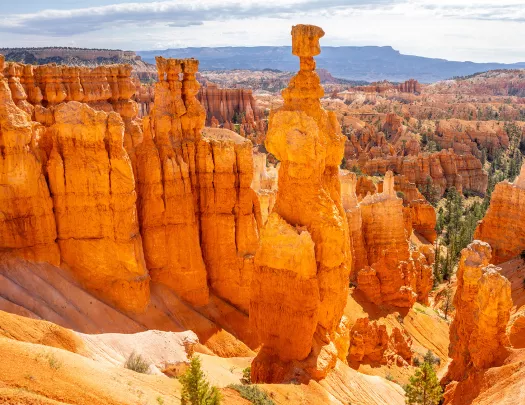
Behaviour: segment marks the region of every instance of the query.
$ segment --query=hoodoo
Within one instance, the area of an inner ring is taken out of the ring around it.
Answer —
[[[259,382],[280,382],[300,377],[293,374],[296,362],[303,362],[302,368],[311,378],[323,378],[339,358],[345,359],[348,348],[348,335],[342,317],[348,294],[348,281],[351,259],[348,227],[341,199],[338,171],[343,156],[345,140],[334,113],[325,111],[319,102],[324,92],[315,70],[314,56],[320,53],[319,39],[325,34],[320,27],[298,24],[292,28],[292,53],[300,58],[300,70],[283,92],[284,104],[282,108],[271,113],[265,147],[281,161],[278,178],[279,184],[275,206],[262,232],[259,248],[256,253],[250,309],[251,321],[264,346],[252,363],[252,380]],[[343,329],[346,336],[341,340],[336,337]]]

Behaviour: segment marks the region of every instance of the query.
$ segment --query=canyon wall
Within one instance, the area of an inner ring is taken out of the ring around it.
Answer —
[[[56,239],[56,223],[53,211],[53,204],[45,176],[41,153],[38,147],[38,140],[46,129],[42,126],[31,121],[29,114],[18,107],[14,103],[7,79],[2,75],[4,64],[3,56],[0,55],[0,187],[0,203],[2,214],[0,218],[0,250],[11,251],[30,260],[47,261],[58,266],[60,262],[60,255]]]
[[[204,85],[200,90],[197,97],[207,112],[206,123],[210,127],[213,118],[217,119],[220,123],[229,122],[233,122],[235,117],[239,122],[244,118],[248,122],[253,122],[260,119],[262,114],[258,108],[251,89],[235,88],[221,88],[217,85],[208,81],[205,87]]]
[[[421,153],[415,156],[390,156],[383,158],[366,159],[364,157],[358,161],[347,161],[347,167],[357,166],[365,173],[370,175],[379,174],[383,175],[389,170],[405,176],[409,182],[414,183],[418,186],[424,187],[429,177],[432,181],[432,185],[442,197],[447,188],[455,187],[460,192],[468,190],[481,194],[485,194],[488,183],[488,175],[482,168],[481,161],[472,155],[458,155],[451,150],[443,150],[435,153]]]
[[[497,183],[491,196],[490,205],[484,218],[477,226],[474,237],[489,243],[493,253],[491,263],[498,264],[507,261],[519,255],[525,248],[525,231],[522,226],[525,220],[525,165],[522,166],[520,174],[512,184],[507,181]]]
[[[93,69],[51,65],[35,66],[1,62],[0,98],[0,132],[3,148],[0,164],[0,183],[7,192],[2,194],[2,214],[0,224],[0,249],[33,260],[42,260],[66,267],[88,289],[112,304],[126,311],[142,312],[149,303],[149,278],[166,285],[189,303],[200,307],[208,302],[209,289],[244,312],[248,312],[251,277],[262,219],[257,196],[250,187],[253,177],[252,142],[228,130],[219,129],[203,131],[206,113],[196,97],[200,87],[195,78],[199,62],[192,59],[158,59],[159,81],[155,86],[156,103],[142,122],[138,117],[137,103],[133,99],[137,88],[131,77],[131,68],[126,65],[101,66]]]
[[[343,313],[348,293],[348,279],[351,259],[348,228],[341,200],[338,167],[343,156],[345,140],[335,115],[322,109],[320,102],[323,92],[319,78],[315,72],[314,56],[320,53],[319,40],[325,33],[319,27],[299,25],[292,28],[292,53],[300,58],[300,70],[283,92],[284,106],[271,114],[265,148],[280,160],[279,185],[275,207],[262,231],[260,245],[256,254],[250,306],[250,322],[264,344],[251,366],[253,382],[279,382],[302,377],[295,375],[294,369],[304,370],[307,378],[322,379],[335,364],[338,358],[345,359],[348,349],[348,331]]]

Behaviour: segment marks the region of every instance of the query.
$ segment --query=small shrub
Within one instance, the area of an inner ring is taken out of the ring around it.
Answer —
[[[390,374],[387,374],[385,378],[389,381],[395,382],[393,381],[395,381],[394,377]]]
[[[243,372],[243,377],[241,378],[241,382],[246,385],[251,384],[251,367],[246,367],[248,368],[243,369],[242,374]]]
[[[415,367],[419,367],[421,365],[421,361],[419,357],[414,357],[412,362]]]
[[[57,359],[53,353],[49,353],[47,356],[47,358],[50,368],[57,370],[62,366],[62,363]]]
[[[221,396],[219,390],[213,386],[211,388],[201,368],[201,363],[198,356],[193,356],[191,359],[189,368],[179,379],[182,385],[181,400],[181,405],[219,405],[221,402]]]
[[[163,405],[164,403],[164,399],[162,397],[158,396],[156,399],[156,400],[159,405]]]
[[[275,402],[263,391],[255,385],[246,385],[232,384],[227,387],[233,389],[240,393],[242,398],[249,400],[252,403],[256,405],[275,405]]]
[[[432,365],[437,364],[435,365],[440,365],[441,361],[441,359],[437,356],[435,356],[431,350],[428,350],[424,357],[424,362],[425,362]]]
[[[132,352],[126,361],[124,366],[128,369],[132,370],[138,373],[147,374],[149,370],[150,366],[150,364],[139,354],[134,353],[136,352]]]

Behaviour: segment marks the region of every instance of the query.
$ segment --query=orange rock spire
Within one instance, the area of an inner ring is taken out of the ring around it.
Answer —
[[[199,240],[199,227],[196,215],[196,195],[193,191],[196,182],[195,163],[196,146],[194,141],[200,139],[200,131],[204,125],[204,111],[194,104],[194,95],[198,86],[194,78],[194,72],[199,62],[157,57],[157,65],[159,81],[155,86],[155,103],[151,116],[144,118],[144,141],[136,148],[139,198],[138,208],[146,262],[152,278],[170,287],[183,298],[194,305],[205,305],[208,301],[208,291],[205,268]],[[183,82],[178,76],[185,70]]]
[[[252,364],[252,380],[272,382],[287,380],[295,362],[303,360],[302,367],[312,378],[322,378],[335,364],[337,357],[345,358],[348,350],[348,329],[341,340],[337,333],[345,330],[344,321],[339,329],[348,293],[348,279],[351,259],[347,221],[341,200],[338,167],[343,157],[345,140],[334,113],[322,110],[319,98],[324,94],[316,72],[313,56],[320,53],[319,39],[325,34],[320,27],[297,25],[292,28],[293,53],[300,57],[300,70],[283,92],[284,106],[270,115],[266,146],[281,162],[278,179],[279,185],[275,207],[262,231],[260,246],[256,253],[250,309],[251,323],[265,345]]]
[[[506,332],[512,306],[511,287],[510,282],[500,274],[501,269],[489,264],[491,257],[491,249],[487,243],[475,240],[466,248],[462,250],[457,276],[457,289],[454,299],[454,305],[456,309],[456,315],[450,327],[450,338],[449,355],[452,359],[445,381],[461,381],[467,378],[467,372],[486,369],[499,365],[498,362],[505,358],[508,353],[507,348],[510,346]]]

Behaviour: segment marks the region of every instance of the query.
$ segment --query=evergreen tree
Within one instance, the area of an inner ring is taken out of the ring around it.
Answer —
[[[443,311],[445,316],[445,320],[449,319],[448,318],[448,314],[449,312],[454,310],[453,299],[452,289],[448,286],[444,291]]]
[[[201,368],[201,363],[198,356],[193,356],[191,359],[190,366],[188,369],[179,379],[182,385],[181,400],[181,405],[217,405],[221,403],[221,396],[219,390],[215,387],[210,387],[209,383],[206,378]]]
[[[406,394],[406,404],[431,405],[438,405],[442,397],[442,389],[440,385],[433,366],[434,360],[431,352],[432,360],[427,353],[421,366],[415,372],[414,376],[410,377],[409,383],[404,387]]]

